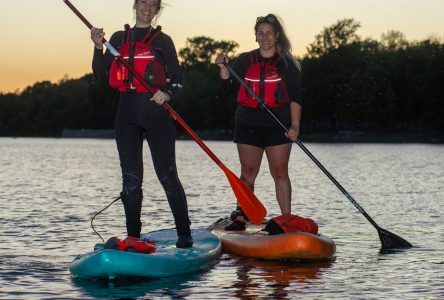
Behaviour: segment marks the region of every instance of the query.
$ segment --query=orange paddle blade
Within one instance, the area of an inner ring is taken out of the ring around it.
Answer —
[[[240,206],[244,212],[251,222],[257,225],[261,224],[267,213],[265,208],[259,200],[251,190],[247,186],[243,181],[238,178],[235,174],[222,164],[219,165],[225,173],[228,179],[234,193]]]
[[[253,223],[258,225],[261,224],[266,214],[265,208],[249,188],[233,173],[220,162],[220,161],[194,132],[180,117],[166,102],[163,106],[171,115],[190,135],[208,155],[212,158],[214,162],[220,166],[227,176],[234,193],[240,205],[247,216]],[[116,49],[103,38],[102,41],[111,52],[136,78],[149,92],[151,89],[142,76],[134,70],[134,68],[119,55]],[[94,28],[85,17],[71,4],[69,0],[63,0],[68,7],[80,18],[89,29]],[[157,76],[162,73],[161,66],[157,65],[152,71],[157,72]]]

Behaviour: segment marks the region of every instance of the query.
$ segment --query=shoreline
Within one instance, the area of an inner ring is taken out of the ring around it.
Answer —
[[[414,132],[394,132],[390,133],[372,132],[370,133],[358,131],[341,131],[337,132],[309,133],[300,135],[301,142],[320,143],[413,143],[436,144],[444,144],[444,133],[420,131]],[[114,130],[110,129],[99,130],[87,129],[81,129],[79,130],[64,130],[58,138],[82,138],[105,139],[114,139]],[[201,130],[195,131],[200,139],[210,141],[232,141],[234,131],[230,130],[219,129],[217,130]],[[193,140],[186,132],[180,132],[176,134],[177,140]]]

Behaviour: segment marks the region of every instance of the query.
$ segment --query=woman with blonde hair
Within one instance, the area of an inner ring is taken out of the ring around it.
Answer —
[[[93,71],[96,78],[107,77],[111,86],[120,92],[120,99],[115,121],[115,133],[122,174],[122,186],[121,199],[125,210],[127,233],[129,238],[136,239],[140,238],[141,228],[141,221],[143,168],[142,151],[144,138],[146,138],[151,154],[154,170],[164,190],[173,214],[178,236],[176,246],[180,248],[187,248],[193,245],[190,229],[190,222],[188,214],[187,200],[181,183],[178,177],[175,156],[175,127],[169,113],[161,106],[182,88],[182,73],[173,41],[168,35],[162,32],[159,25],[156,29],[152,25],[152,21],[160,12],[162,5],[161,0],[135,0],[133,6],[136,17],[136,23],[134,27],[126,26],[125,30],[114,33],[110,39],[111,45],[119,51],[121,56],[126,59],[141,76],[146,79],[150,89],[148,90],[121,65],[108,50],[104,54],[102,40],[104,34],[103,30],[96,28],[91,29],[91,38],[95,46],[93,61]],[[163,66],[167,73],[162,75],[169,77],[161,87],[150,82],[152,73],[147,78],[147,70],[152,66]]]

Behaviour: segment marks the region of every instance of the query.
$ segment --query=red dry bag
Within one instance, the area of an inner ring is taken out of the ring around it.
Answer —
[[[312,219],[290,214],[285,214],[271,219],[263,230],[266,231],[271,235],[295,232],[306,232],[317,235],[318,231],[318,226]]]

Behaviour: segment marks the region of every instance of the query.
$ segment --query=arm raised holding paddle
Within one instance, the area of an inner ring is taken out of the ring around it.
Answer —
[[[252,222],[256,224],[261,224],[266,214],[266,209],[249,188],[214,155],[211,151],[195,133],[165,101],[162,105],[166,112],[170,114],[187,132],[198,144],[204,151],[222,170],[225,173],[238,202]],[[105,73],[102,50],[99,41],[101,36],[101,41],[107,48],[108,56],[117,61],[128,70],[126,74],[131,73],[146,92],[152,94],[153,86],[158,88],[163,83],[157,84],[149,85],[150,80],[145,80],[144,76],[133,67],[121,54],[116,48],[120,40],[117,39],[113,47],[113,41],[108,42],[100,31],[93,32],[94,27],[89,22],[71,3],[69,0],[63,0],[66,5],[74,12],[91,31],[93,35],[92,38],[95,45],[95,55],[97,55],[99,63],[96,66],[95,76]],[[169,79],[169,85],[172,90],[180,89],[182,83]],[[185,244],[181,243],[178,239],[178,246],[188,246],[192,243],[192,239],[188,239],[188,235],[186,235]],[[182,222],[184,226],[184,232],[188,231],[190,222]],[[140,233],[139,224],[135,223],[135,234]],[[175,57],[174,64],[178,63],[175,50],[170,52]],[[141,105],[146,105],[146,97],[140,100]],[[135,0],[134,7],[137,13],[136,5],[139,1]],[[170,143],[170,150],[174,148],[174,143]],[[186,212],[186,218],[180,218],[185,221],[189,215]],[[159,9],[162,3],[159,1],[157,5]],[[186,202],[182,202],[182,206],[186,206]],[[146,3],[147,1],[140,0],[140,2]],[[126,105],[132,105],[129,101]],[[155,110],[160,114],[163,112]],[[131,177],[131,173],[126,175]],[[133,191],[130,187],[129,192]],[[170,119],[165,116],[165,119]],[[135,179],[140,181],[140,178]]]
[[[193,246],[190,228],[190,220],[188,214],[187,200],[181,183],[178,177],[175,156],[175,132],[174,125],[166,110],[162,109],[160,105],[168,101],[173,95],[179,91],[182,84],[182,75],[173,41],[168,35],[162,32],[160,26],[156,27],[152,26],[153,21],[161,10],[162,4],[161,0],[135,0],[133,6],[136,18],[136,24],[131,28],[128,24],[123,31],[119,31],[113,34],[108,45],[113,46],[113,53],[110,48],[103,54],[104,33],[102,29],[91,28],[91,38],[94,44],[93,70],[96,77],[108,77],[110,86],[119,91],[120,98],[115,120],[115,136],[122,174],[122,191],[120,195],[124,207],[128,237],[139,238],[141,231],[141,224],[143,168],[142,150],[144,136],[150,145],[151,155],[155,172],[164,190],[172,212],[177,230],[178,239],[176,245],[179,249]],[[170,80],[158,87],[145,78],[139,79],[135,74],[145,76],[147,69],[152,65],[166,65]],[[132,73],[127,65],[134,69],[135,73]],[[126,62],[115,58],[115,54]],[[141,83],[148,81],[148,85]]]
[[[358,210],[374,227],[377,231],[381,242],[381,248],[382,252],[392,249],[399,248],[406,248],[413,247],[411,243],[399,236],[391,232],[380,227],[367,213],[362,206],[360,206],[357,202],[334,177],[305,146],[297,137],[295,142],[336,186]],[[264,101],[264,98],[253,89],[252,89],[250,85],[242,79],[237,70],[229,65],[223,56],[219,56],[216,62],[221,66],[221,76],[223,73],[226,78],[227,76],[227,70],[234,79],[245,89],[246,93],[255,99],[259,107],[266,111],[271,118],[287,135],[290,133],[291,129],[286,126],[279,116],[268,107]],[[227,69],[223,71],[223,67]]]
[[[270,171],[275,183],[276,198],[282,214],[291,213],[291,185],[288,173],[288,166],[292,143],[298,138],[302,106],[300,75],[300,70],[297,63],[291,53],[291,46],[280,20],[273,13],[263,17],[257,18],[254,28],[256,41],[260,48],[241,54],[234,63],[233,67],[247,85],[256,93],[260,94],[265,105],[281,117],[290,130],[285,132],[267,115],[252,94],[236,81],[230,80],[231,74],[227,67],[228,59],[224,54],[217,55],[216,62],[220,68],[220,75],[224,88],[236,90],[238,106],[236,111],[234,141],[236,143],[241,165],[241,178],[253,191],[256,178],[259,172],[264,152],[267,157]],[[233,221],[225,230],[242,230],[246,229],[244,213],[239,207],[233,215]]]

